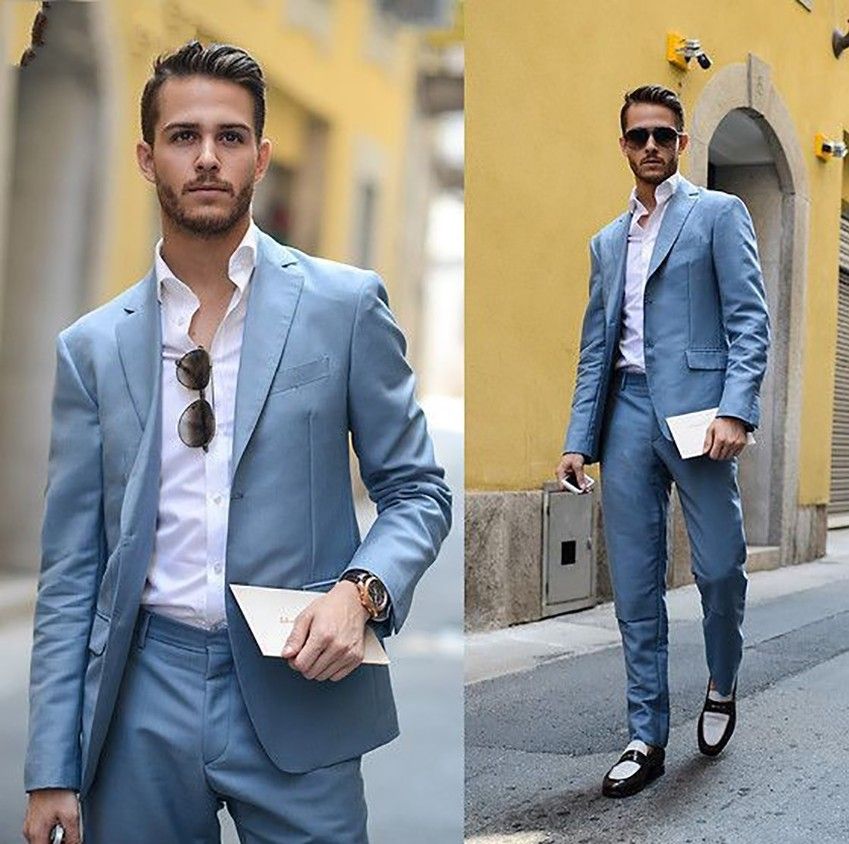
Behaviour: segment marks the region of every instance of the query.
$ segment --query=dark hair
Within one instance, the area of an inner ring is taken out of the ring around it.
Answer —
[[[676,115],[676,127],[680,133],[684,128],[684,109],[677,95],[671,90],[659,85],[646,85],[625,93],[623,105],[620,112],[620,124],[623,136],[626,128],[626,114],[629,107],[636,103],[651,103],[661,105],[669,109]]]
[[[159,116],[157,100],[158,91],[168,78],[200,75],[230,81],[247,89],[254,100],[254,131],[258,142],[262,138],[265,116],[265,84],[260,66],[245,50],[228,44],[211,44],[206,47],[196,40],[192,40],[172,53],[158,56],[153,65],[153,76],[146,82],[141,99],[141,127],[143,140],[152,146],[154,139],[154,129]]]

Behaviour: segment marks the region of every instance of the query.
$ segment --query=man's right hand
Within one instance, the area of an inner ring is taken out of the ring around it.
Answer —
[[[567,453],[563,454],[558,465],[555,470],[555,474],[561,485],[567,476],[574,476],[577,481],[580,488],[585,489],[588,482],[584,472],[584,455],[580,453]]]
[[[23,835],[30,844],[49,844],[51,830],[58,824],[64,829],[63,844],[80,844],[80,828],[79,805],[76,793],[72,790],[51,788],[36,790],[29,793],[28,806],[23,828]]]

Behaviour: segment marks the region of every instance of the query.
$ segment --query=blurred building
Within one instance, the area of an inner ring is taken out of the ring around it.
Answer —
[[[530,9],[509,0],[471,0],[467,3],[468,133],[472,151],[467,172],[468,191],[466,457],[466,613],[471,627],[497,626],[541,617],[545,601],[541,555],[542,483],[553,478],[569,416],[587,288],[590,236],[624,210],[634,180],[617,144],[623,92],[642,84],[661,83],[680,93],[692,142],[682,157],[682,171],[692,182],[738,194],[747,203],[757,229],[773,329],[772,356],[762,392],[763,422],[739,467],[752,569],[812,560],[824,553],[827,526],[849,519],[849,158],[814,154],[817,134],[840,145],[849,131],[849,53],[835,57],[833,32],[846,33],[849,1],[769,0],[602,5],[539,0]],[[676,505],[670,526],[673,585],[690,580],[687,540]],[[682,68],[666,59],[669,33],[700,41],[712,64],[704,70],[694,58]],[[602,549],[596,541],[599,594],[607,593]]]
[[[446,46],[428,43],[428,33],[453,27],[454,0],[245,0],[236,6],[223,0],[57,0],[44,6],[43,42],[21,68],[20,58],[31,43],[33,21],[43,4],[24,0],[0,0],[0,47],[6,60],[0,81],[0,462],[0,571],[36,571],[49,427],[49,405],[54,363],[53,340],[58,331],[83,312],[115,295],[147,273],[160,228],[156,193],[137,171],[134,148],[139,136],[139,98],[155,57],[193,38],[242,45],[261,62],[267,82],[266,136],[273,142],[273,162],[254,199],[257,224],[279,240],[315,254],[375,269],[386,278],[393,309],[408,337],[413,365],[419,369],[427,257],[424,246],[431,203],[442,182],[433,142],[435,112],[421,91],[443,62]]]

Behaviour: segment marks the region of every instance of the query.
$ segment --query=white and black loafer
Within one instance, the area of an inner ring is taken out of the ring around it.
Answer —
[[[736,681],[730,701],[718,701],[710,698],[710,686],[708,688],[697,728],[697,735],[699,750],[707,756],[716,756],[724,749],[733,734],[736,723]]]
[[[617,798],[630,796],[637,793],[664,773],[665,749],[656,747],[649,747],[641,742],[632,742],[605,776],[602,785],[602,794],[607,797]],[[621,764],[627,773],[622,777],[617,770]],[[636,744],[641,745],[640,748],[632,746]]]

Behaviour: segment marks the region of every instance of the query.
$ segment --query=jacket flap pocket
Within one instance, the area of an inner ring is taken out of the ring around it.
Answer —
[[[711,350],[688,349],[686,352],[686,359],[689,368],[693,369],[718,370],[725,369],[727,364],[728,355],[727,351],[719,349]]]
[[[327,355],[312,361],[279,370],[275,376],[270,389],[272,393],[290,389],[318,380],[328,375],[330,371],[330,360]]]
[[[108,638],[110,623],[108,619],[96,612],[93,622],[88,643],[89,650],[94,654],[99,655],[104,651]]]

